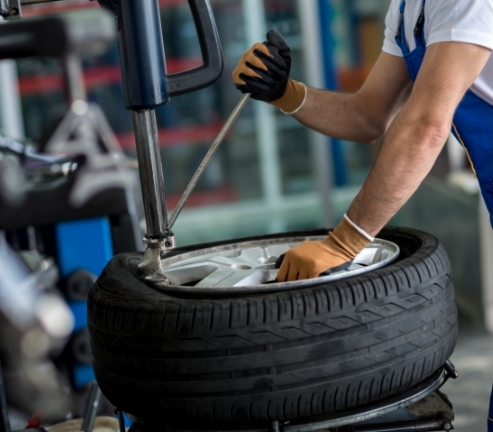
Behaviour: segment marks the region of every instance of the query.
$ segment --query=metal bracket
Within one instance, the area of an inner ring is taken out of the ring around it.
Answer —
[[[4,17],[6,20],[10,20],[19,19],[22,17],[21,6],[21,0],[0,0],[0,15]]]
[[[146,281],[153,283],[166,281],[169,282],[169,281],[163,270],[161,263],[161,253],[170,251],[176,247],[174,235],[171,232],[168,237],[161,239],[154,239],[145,237],[143,240],[147,246],[142,261],[138,264],[138,268],[142,271],[141,277]]]
[[[449,378],[456,379],[459,377],[459,373],[455,368],[455,367],[451,362],[449,359],[444,365],[445,370],[447,373]]]
[[[168,232],[164,238],[157,239],[144,237],[143,242],[150,248],[160,248],[161,252],[166,252],[171,250],[175,248],[176,244],[174,235],[172,232]]]

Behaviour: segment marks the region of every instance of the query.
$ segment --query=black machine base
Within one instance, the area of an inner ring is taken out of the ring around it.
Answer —
[[[447,362],[442,368],[413,388],[384,400],[353,409],[339,412],[325,416],[288,422],[273,421],[270,428],[258,429],[251,429],[239,427],[230,430],[258,432],[313,432],[323,430],[329,432],[382,432],[449,431],[454,429],[452,424],[454,417],[452,406],[447,397],[439,390],[449,378],[457,378],[458,374],[451,362]],[[200,429],[183,429],[145,423],[145,421],[136,420],[128,432],[213,432],[212,430]],[[117,410],[118,414],[123,425],[123,413]]]

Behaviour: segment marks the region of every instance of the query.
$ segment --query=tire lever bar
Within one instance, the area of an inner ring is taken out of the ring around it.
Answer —
[[[196,186],[198,182],[215,153],[234,123],[243,108],[246,104],[251,94],[247,93],[242,96],[242,97],[223,126],[221,130],[213,142],[211,147],[205,156],[181,197],[169,220],[169,229],[171,229],[186,202]]]

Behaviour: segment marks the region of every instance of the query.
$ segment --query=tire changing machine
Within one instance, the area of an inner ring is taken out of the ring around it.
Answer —
[[[153,280],[165,278],[160,262],[160,255],[175,247],[174,237],[171,227],[198,178],[208,160],[202,163],[174,213],[169,220],[166,206],[164,182],[161,166],[156,120],[154,109],[169,102],[170,97],[198,90],[214,83],[220,76],[223,64],[219,40],[209,0],[188,0],[196,26],[204,62],[203,66],[193,70],[167,76],[158,4],[157,0],[98,0],[102,5],[113,12],[118,22],[118,38],[125,100],[127,109],[132,109],[147,230],[144,240],[147,249],[140,267],[144,278]],[[441,369],[415,387],[392,397],[372,404],[318,418],[284,423],[273,421],[270,427],[257,430],[277,432],[307,432],[325,430],[332,432],[449,431],[453,429],[454,414],[450,402],[438,389],[450,378],[457,378],[458,374],[451,363],[447,362]],[[186,429],[169,428],[165,425],[147,424],[139,418],[130,428],[130,432],[182,431]],[[14,15],[20,15],[22,2],[28,3],[34,0],[1,0]],[[87,407],[97,407],[101,392],[93,391]],[[120,420],[121,432],[125,432],[123,414],[116,406],[115,410]],[[247,100],[245,96],[233,114],[233,119]],[[89,409],[87,413],[88,420],[96,415],[95,411]],[[244,430],[247,428],[239,426],[231,430]],[[221,143],[219,136],[215,143]]]
[[[98,9],[83,11],[17,21],[0,26],[0,59],[17,59],[41,56],[59,60],[62,66],[65,95],[68,109],[50,131],[35,145],[22,143],[0,136],[0,211],[0,240],[5,238],[14,250],[30,257],[29,267],[33,272],[46,270],[48,264],[52,275],[48,285],[46,279],[41,285],[47,290],[60,287],[74,318],[74,330],[62,354],[58,354],[56,360],[70,385],[81,400],[85,399],[94,376],[87,323],[87,300],[88,292],[108,261],[115,253],[137,250],[141,247],[141,205],[137,171],[123,153],[100,107],[87,101],[82,70],[82,59],[104,53],[116,36],[113,15]],[[5,17],[21,15],[21,3],[0,1],[0,14]],[[6,387],[14,388],[15,384],[6,379]]]

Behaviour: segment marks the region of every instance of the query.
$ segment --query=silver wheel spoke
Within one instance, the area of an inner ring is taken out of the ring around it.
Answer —
[[[222,269],[218,269],[202,280],[195,287],[216,287],[227,286],[238,287],[254,285],[259,285],[267,282],[271,276],[270,272],[265,269],[237,270],[229,269],[231,270]]]
[[[166,274],[170,282],[174,285],[179,286],[202,280],[217,270],[217,268],[215,265],[206,263],[197,263],[183,266],[179,266],[171,269],[167,269]]]

